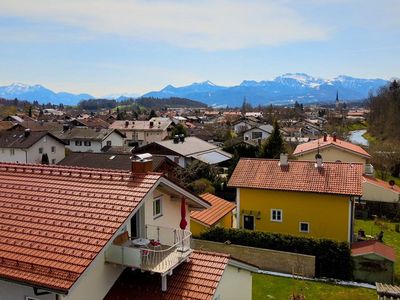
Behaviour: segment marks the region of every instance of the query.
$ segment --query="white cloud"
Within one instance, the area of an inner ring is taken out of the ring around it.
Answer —
[[[47,0],[18,0],[12,1],[0,0],[0,15],[7,16],[14,16],[37,22],[46,21],[76,27],[93,33],[118,35],[127,38],[166,42],[170,44],[188,48],[196,48],[209,51],[222,50],[230,50],[261,46],[273,46],[298,41],[327,39],[329,33],[327,29],[315,24],[309,23],[298,13],[291,8],[290,2],[285,2],[255,0],[251,1],[241,0],[181,0],[67,0],[63,1]]]

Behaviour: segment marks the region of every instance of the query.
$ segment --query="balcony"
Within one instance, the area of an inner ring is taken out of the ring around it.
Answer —
[[[166,274],[188,258],[192,251],[190,247],[191,232],[186,230],[176,229],[158,226],[146,225],[144,237],[140,241],[143,245],[139,246],[133,241],[139,241],[128,236],[126,232],[119,236],[110,247],[106,250],[105,257],[106,262],[139,269],[156,273]],[[150,244],[145,243],[151,240],[159,242],[155,247]]]

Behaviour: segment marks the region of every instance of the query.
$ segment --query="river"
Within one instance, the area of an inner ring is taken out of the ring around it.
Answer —
[[[349,141],[352,143],[361,145],[365,146],[369,146],[369,141],[362,136],[368,131],[364,129],[365,130],[359,130],[351,131],[349,137]]]

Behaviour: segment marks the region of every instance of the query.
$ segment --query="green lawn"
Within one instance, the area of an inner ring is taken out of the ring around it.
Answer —
[[[341,286],[333,284],[302,280],[259,274],[253,274],[253,292],[252,299],[256,300],[273,299],[281,300],[290,299],[293,293],[300,293],[305,296],[306,300],[316,299],[333,300],[356,300],[358,299],[363,300],[376,299],[377,295],[375,290],[363,288],[349,287]]]
[[[355,220],[355,232],[357,233],[359,229],[363,229],[366,234],[374,236],[382,230],[384,234],[383,242],[388,245],[391,246],[395,249],[397,258],[395,265],[395,279],[396,283],[400,284],[400,233],[395,231],[395,223],[380,220],[376,221],[370,220]]]

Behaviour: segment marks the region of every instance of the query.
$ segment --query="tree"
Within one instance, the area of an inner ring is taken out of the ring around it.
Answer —
[[[43,153],[45,154],[42,154],[42,158],[41,163],[43,164],[47,164],[48,166],[49,162],[49,159],[47,153]]]
[[[157,115],[155,111],[153,110],[155,109],[151,109],[149,116],[149,119],[156,117],[157,117]]]
[[[188,136],[188,133],[186,127],[182,124],[180,123],[174,127],[171,132],[171,134],[172,136],[179,135],[183,134],[184,136]]]
[[[215,189],[212,184],[208,179],[202,178],[195,181],[191,184],[192,190],[197,194],[209,193],[213,194],[215,193]]]
[[[177,168],[175,171],[175,176],[178,180],[180,182],[186,187],[193,190],[192,182],[203,178],[208,180],[215,185],[220,184],[219,171],[213,166],[197,160],[194,160],[190,165],[185,168]]]
[[[378,177],[386,181],[390,175],[398,176],[398,174],[395,174],[395,170],[400,164],[400,142],[391,142],[387,141],[372,145],[371,149],[372,157],[371,161],[373,165],[376,170]]]
[[[32,106],[29,106],[28,113],[28,115],[31,119],[32,115]]]
[[[268,158],[279,158],[281,153],[285,153],[287,151],[286,150],[283,139],[280,132],[280,128],[278,123],[275,119],[273,130],[271,134],[268,138],[261,146],[259,157]]]

